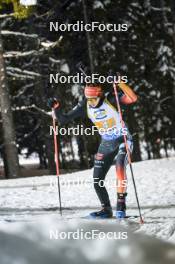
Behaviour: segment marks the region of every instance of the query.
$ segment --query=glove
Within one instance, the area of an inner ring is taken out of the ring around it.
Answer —
[[[49,98],[47,102],[48,107],[56,109],[57,108],[61,105],[60,104],[57,100],[56,98]]]

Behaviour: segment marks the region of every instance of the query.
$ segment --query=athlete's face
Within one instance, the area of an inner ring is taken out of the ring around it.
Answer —
[[[100,100],[100,98],[98,97],[96,98],[88,98],[87,101],[90,106],[95,107],[97,106]]]

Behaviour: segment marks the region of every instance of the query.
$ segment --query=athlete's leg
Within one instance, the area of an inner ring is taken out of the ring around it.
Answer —
[[[126,193],[127,185],[126,168],[127,160],[127,156],[126,149],[122,147],[123,148],[119,148],[119,149],[116,160],[116,167],[117,183],[117,193]]]
[[[93,175],[94,181],[94,187],[98,197],[101,203],[102,207],[108,207],[112,206],[110,204],[109,196],[105,187],[104,184],[105,177],[110,167],[111,166],[117,151],[116,144],[115,142],[115,149],[114,146],[110,146],[101,144],[99,147],[98,152],[95,156],[94,167],[94,171]]]
[[[116,160],[116,165],[117,183],[117,212],[120,212],[117,214],[122,216],[120,217],[124,217],[126,208],[125,198],[127,194],[126,192],[127,188],[127,181],[126,170],[126,166],[128,162],[127,154],[126,149],[124,143],[120,144],[119,149]],[[128,141],[129,151],[132,152],[132,142],[130,141]]]

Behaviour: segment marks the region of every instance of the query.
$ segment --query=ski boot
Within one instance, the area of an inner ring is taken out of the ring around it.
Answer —
[[[126,207],[125,198],[127,194],[128,193],[118,193],[117,196],[117,203],[116,214],[116,218],[118,219],[122,219],[126,217]]]
[[[103,208],[99,211],[90,213],[90,218],[99,219],[103,219],[112,218],[113,216],[113,214],[111,206],[107,206],[109,207],[101,207]]]

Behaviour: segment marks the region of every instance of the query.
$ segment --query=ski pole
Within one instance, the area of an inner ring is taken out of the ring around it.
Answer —
[[[88,76],[85,70],[84,68],[83,70],[84,66],[80,61],[76,66],[84,76],[87,80],[91,82],[91,80],[90,76]]]
[[[60,213],[62,217],[62,210],[61,197],[60,182],[59,178],[60,174],[59,167],[59,158],[58,145],[56,131],[56,124],[54,116],[53,115],[53,120],[54,136],[54,143],[55,157],[56,169],[56,173],[58,181],[58,189],[59,201]]]
[[[136,199],[139,212],[140,222],[142,224],[144,223],[141,212],[141,210],[138,197],[136,185],[134,176],[132,164],[131,157],[127,141],[126,136],[127,135],[123,134],[125,147],[126,149],[128,160],[131,172],[132,179],[134,187]],[[116,85],[117,84],[113,83],[114,92],[116,100],[118,110],[120,117],[120,119],[121,123],[123,129],[124,127],[124,123],[123,119],[120,105],[119,100],[118,94],[117,90]]]

